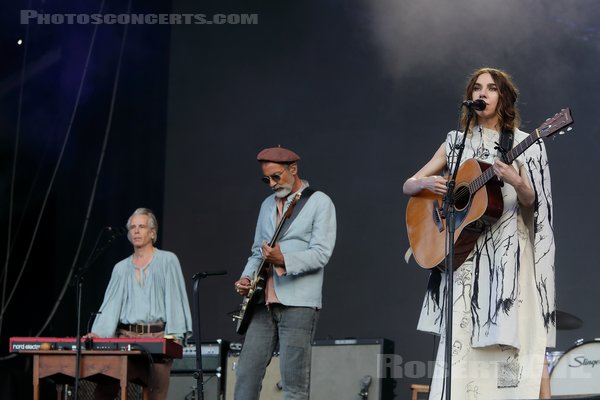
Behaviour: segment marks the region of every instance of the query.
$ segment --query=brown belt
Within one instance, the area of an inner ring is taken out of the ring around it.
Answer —
[[[160,332],[164,331],[165,324],[127,324],[119,323],[118,328],[139,334],[154,333]]]

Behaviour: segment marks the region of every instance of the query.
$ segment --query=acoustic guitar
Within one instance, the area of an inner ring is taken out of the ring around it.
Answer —
[[[455,211],[455,249],[453,264],[455,270],[463,263],[473,248],[477,239],[485,227],[491,225],[501,217],[503,210],[503,205],[500,182],[496,177],[490,164],[481,162],[475,159],[468,159],[459,168],[456,179],[454,213]],[[426,190],[424,190],[409,199],[406,211],[406,220],[409,242],[416,262],[422,267],[428,269],[438,266],[442,267],[448,252],[446,244],[447,220],[443,214],[443,197]],[[510,164],[522,153],[539,139],[549,137],[574,123],[568,107],[546,121],[526,138],[505,154],[505,161]]]
[[[248,294],[244,298],[239,308],[239,313],[233,316],[233,320],[237,322],[236,332],[241,335],[245,334],[249,325],[252,314],[264,291],[267,278],[267,270],[270,264],[263,259],[253,276]],[[290,217],[303,192],[298,192],[294,197],[282,217],[268,245],[273,248],[279,237],[285,223]]]

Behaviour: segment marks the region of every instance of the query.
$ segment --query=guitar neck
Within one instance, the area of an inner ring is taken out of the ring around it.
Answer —
[[[290,217],[293,210],[300,197],[299,193],[293,200],[283,214],[270,241],[268,242],[269,247],[273,247],[276,243],[280,235],[284,225],[285,221]],[[260,265],[257,269],[256,276],[260,276],[264,274],[265,270],[269,263],[268,263],[263,259]]]
[[[273,247],[276,243],[280,235],[283,228],[283,226],[288,217],[285,213],[284,213],[281,218],[271,239],[269,243],[269,247]]]
[[[283,225],[286,219],[285,214],[281,219],[271,239],[268,243],[269,247],[273,247],[276,243],[283,227]],[[257,277],[263,275],[269,263],[268,263],[263,259],[261,263],[257,269],[256,275]]]
[[[506,159],[510,165],[516,158],[537,141],[541,137],[537,128],[536,130],[529,135],[526,139],[522,141],[516,146],[512,149],[506,154]],[[495,175],[492,168],[488,168],[477,178],[472,181],[468,186],[471,193],[474,193],[482,187],[494,177]]]

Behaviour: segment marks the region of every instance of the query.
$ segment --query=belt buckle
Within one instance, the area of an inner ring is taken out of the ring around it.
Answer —
[[[144,334],[145,329],[145,325],[141,324],[137,324],[136,326],[135,324],[135,333],[138,334]]]

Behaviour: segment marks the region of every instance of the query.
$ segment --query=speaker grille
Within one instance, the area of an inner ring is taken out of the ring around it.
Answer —
[[[380,375],[385,374],[383,367],[383,358],[379,355],[393,354],[394,350],[393,342],[386,339],[371,339],[345,340],[325,340],[313,342],[311,369],[311,379],[310,398],[315,400],[326,399],[340,399],[359,400],[365,398],[372,400],[385,400],[394,398],[394,387],[395,381],[390,377]],[[361,392],[367,392],[367,397],[361,396]]]

